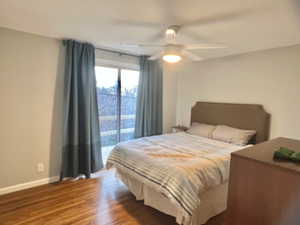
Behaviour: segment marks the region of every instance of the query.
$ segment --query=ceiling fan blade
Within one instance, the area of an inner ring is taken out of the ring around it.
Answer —
[[[198,49],[222,49],[227,48],[229,47],[221,44],[191,44],[189,45],[185,45],[185,49],[189,50]]]
[[[121,43],[121,45],[125,47],[140,48],[160,48],[164,47],[164,45],[156,44],[135,44],[125,43]]]
[[[159,30],[159,31],[152,35],[147,38],[147,41],[152,42],[162,42],[160,41],[164,40],[164,30]]]
[[[121,25],[124,27],[127,27],[141,29],[156,30],[156,31],[153,35],[148,38],[147,37],[147,41],[152,42],[157,41],[163,38],[165,36],[163,36],[165,28],[165,26],[159,23],[155,23],[143,21],[125,20],[115,19],[113,22],[113,24],[118,26]]]
[[[200,61],[204,59],[204,58],[201,57],[197,55],[186,50],[182,50],[182,55],[194,61]]]
[[[160,52],[153,55],[148,58],[148,60],[154,60],[158,59],[163,55],[163,51],[160,51]]]
[[[252,9],[245,9],[238,11],[234,11],[211,16],[200,18],[196,20],[187,21],[185,22],[181,25],[183,28],[192,26],[203,25],[208,25],[220,22],[233,21],[231,20],[239,19],[243,17],[253,13],[256,10]]]
[[[186,30],[185,28],[183,32],[179,32],[178,37],[178,39],[183,38],[183,40],[189,40],[191,42],[212,42],[213,40],[202,34],[199,34],[194,31],[194,29],[188,28]]]
[[[134,27],[151,28],[156,29],[162,26],[160,25],[162,24],[157,23],[147,22],[142,21],[128,20],[120,19],[116,19],[113,21],[113,25],[117,25],[128,26]]]

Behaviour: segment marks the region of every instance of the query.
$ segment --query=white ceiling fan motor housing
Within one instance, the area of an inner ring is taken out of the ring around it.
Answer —
[[[168,27],[166,31],[165,32],[165,38],[167,43],[174,43],[176,40],[176,35],[180,27],[181,26],[175,25],[171,25],[173,26]]]

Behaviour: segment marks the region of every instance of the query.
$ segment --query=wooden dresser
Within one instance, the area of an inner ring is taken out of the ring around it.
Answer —
[[[287,147],[300,152],[300,141],[284,138],[277,138],[270,141],[262,143],[246,149],[233,153],[231,162],[228,201],[228,209],[226,215],[226,225],[300,225],[300,164],[289,162],[285,162],[273,160],[273,152],[281,147]]]

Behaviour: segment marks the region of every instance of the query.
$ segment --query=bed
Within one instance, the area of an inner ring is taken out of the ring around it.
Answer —
[[[118,144],[113,150],[108,158],[107,167],[109,168],[114,167],[119,177],[122,181],[135,196],[137,200],[144,200],[144,204],[152,207],[164,213],[175,217],[178,224],[189,225],[197,225],[204,224],[212,217],[222,212],[226,209],[226,205],[230,162],[230,153],[248,146],[239,146],[203,137],[193,135],[183,132],[167,134],[142,138]],[[196,122],[215,125],[226,125],[237,128],[257,131],[256,135],[251,139],[250,144],[254,144],[268,140],[270,115],[266,113],[261,105],[197,102],[191,111],[191,122]]]

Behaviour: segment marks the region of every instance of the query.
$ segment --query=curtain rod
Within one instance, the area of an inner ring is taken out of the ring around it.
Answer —
[[[95,49],[102,51],[105,51],[117,54],[121,55],[119,56],[125,55],[135,57],[139,57],[139,55],[132,54],[128,53],[119,52],[117,51],[111,50],[100,48],[95,47]]]

